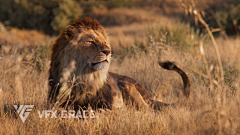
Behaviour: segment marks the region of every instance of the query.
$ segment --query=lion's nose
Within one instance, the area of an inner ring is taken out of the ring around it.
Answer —
[[[106,50],[104,50],[100,52],[104,53],[107,57],[108,55],[111,51],[107,50]]]

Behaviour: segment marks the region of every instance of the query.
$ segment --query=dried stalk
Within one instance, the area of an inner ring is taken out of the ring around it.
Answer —
[[[197,17],[200,22],[200,23],[204,25],[211,39],[215,49],[215,52],[217,56],[218,62],[220,69],[220,74],[221,76],[220,81],[221,79],[220,83],[223,83],[224,81],[224,73],[223,69],[220,55],[218,47],[216,42],[208,25],[202,18],[202,17],[199,12],[195,9],[194,8],[193,13],[195,16],[196,17]]]
[[[223,89],[221,89],[223,87],[224,79],[224,73],[223,69],[220,55],[217,44],[207,23],[203,20],[202,15],[197,11],[199,10],[195,9],[195,4],[193,0],[191,0],[189,5],[187,6],[180,0],[182,6],[183,4],[186,11],[187,8],[189,8],[189,12],[192,12],[194,16],[195,18],[195,22],[198,21],[203,25],[204,25],[209,35],[214,46],[214,47],[218,62],[220,71],[220,79],[217,80],[220,82],[218,83],[223,85],[216,85],[218,86],[218,93],[217,97],[218,95],[219,97],[220,89],[223,91]],[[206,35],[199,41],[201,53],[203,60],[208,76],[210,83],[210,89],[213,90],[213,79],[212,79],[210,71],[208,69],[207,63],[206,61],[204,52],[203,47],[203,40],[206,36]],[[222,123],[220,115],[221,111],[222,108],[223,110],[225,103],[224,103],[225,101],[223,100],[226,100],[223,94],[222,95],[222,107],[220,107],[221,109],[216,112],[217,121],[218,127],[218,134],[222,134]],[[221,101],[217,101],[217,103],[221,103]],[[206,75],[202,73],[205,77],[206,77]]]
[[[203,73],[196,69],[192,67],[188,67],[188,69],[189,69],[201,76],[207,79],[209,79],[209,77]],[[218,82],[214,79],[212,78],[213,83],[216,85],[218,85]]]
[[[224,73],[223,69],[220,55],[218,47],[216,42],[212,34],[212,32],[209,27],[207,23],[203,20],[202,15],[197,11],[199,10],[195,9],[195,4],[193,0],[190,1],[190,4],[186,5],[181,1],[183,0],[180,0],[180,2],[182,6],[185,10],[188,9],[189,13],[194,15],[195,21],[197,21],[197,20],[203,25],[204,25],[211,39],[214,46],[215,51],[217,58],[220,69],[220,82],[218,83],[224,83]]]
[[[3,108],[4,104],[2,98],[3,100],[3,92],[1,86],[0,89],[0,100],[1,98],[0,103],[0,114],[1,112],[1,108]]]
[[[19,101],[22,106],[24,103],[23,92],[23,88],[21,79],[19,75],[17,74],[15,77],[16,88],[18,93]]]
[[[213,80],[209,69],[208,66],[205,56],[205,53],[204,52],[202,40],[200,40],[199,44],[200,48],[200,52],[202,56],[202,57],[205,67],[209,80],[210,86],[210,91],[213,92],[213,88],[214,88],[213,84]]]

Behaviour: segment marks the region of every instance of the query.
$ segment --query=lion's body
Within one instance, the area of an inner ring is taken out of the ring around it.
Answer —
[[[137,81],[129,77],[120,75],[114,73],[108,72],[111,60],[111,47],[109,44],[108,37],[103,28],[96,20],[87,17],[84,19],[79,19],[65,28],[53,45],[52,48],[51,64],[49,82],[50,85],[48,97],[48,104],[50,108],[65,107],[72,107],[77,109],[91,105],[93,107],[105,107],[110,109],[121,108],[124,104],[124,102],[129,101],[136,104],[139,108],[147,108],[152,107],[159,110],[163,106],[172,105],[152,100],[149,96],[147,90],[142,87]],[[179,73],[183,79],[184,85],[183,93],[188,98],[190,91],[190,84],[188,78],[184,72],[172,63],[168,62],[160,63],[163,68],[173,70]]]

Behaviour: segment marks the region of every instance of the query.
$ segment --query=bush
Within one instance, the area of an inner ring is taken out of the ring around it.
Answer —
[[[0,0],[0,11],[1,15],[0,17],[0,21],[4,22],[5,21],[9,21],[11,26],[14,26],[19,28],[36,29],[48,34],[56,34],[62,29],[69,23],[75,20],[75,18],[79,18],[82,14],[82,9],[81,9],[79,4],[72,0],[6,0]]]
[[[216,15],[220,22],[221,22],[223,29],[224,30],[225,30],[228,35],[235,35],[240,33],[240,4],[231,4],[231,5],[224,9],[225,10],[221,9],[220,10],[216,12]],[[211,26],[212,26],[216,28],[220,27],[216,22],[216,20],[212,19],[211,18],[210,25]]]
[[[60,31],[63,28],[68,24],[77,18],[79,18],[82,14],[82,10],[79,4],[78,4],[71,0],[60,0],[58,4],[59,7],[54,9],[53,12],[54,17],[51,23],[51,27],[56,31]]]
[[[133,6],[134,0],[120,0],[122,1],[116,0],[111,0],[113,1],[109,1],[107,5],[109,9],[110,8],[125,7],[130,7],[132,4]]]
[[[184,50],[186,49],[190,49],[194,42],[198,40],[201,35],[205,33],[200,34],[198,30],[194,32],[194,28],[191,28],[190,24],[186,24],[179,21],[177,21],[173,23],[175,24],[173,25],[164,25],[154,26],[150,26],[148,30],[148,35],[151,35],[155,41],[159,41],[159,38],[162,37],[163,34],[166,34],[166,43],[178,49]],[[149,41],[151,40],[150,38]]]

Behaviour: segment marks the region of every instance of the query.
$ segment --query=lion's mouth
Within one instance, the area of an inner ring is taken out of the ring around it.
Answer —
[[[105,60],[100,62],[95,63],[91,63],[91,66],[94,66],[101,63],[105,62],[109,63],[107,62],[109,61]]]

